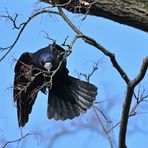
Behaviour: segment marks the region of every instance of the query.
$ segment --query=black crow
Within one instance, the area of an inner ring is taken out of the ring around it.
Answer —
[[[58,45],[54,43],[33,53],[26,52],[22,54],[16,64],[15,69],[14,87],[13,94],[14,102],[16,102],[17,110],[18,121],[19,127],[23,127],[28,121],[29,115],[32,111],[32,107],[39,91],[46,93],[46,89],[48,89],[48,107],[47,114],[49,119],[53,118],[56,120],[62,120],[71,119],[75,117],[80,115],[80,113],[85,111],[92,106],[94,100],[97,94],[97,87],[89,83],[75,78],[68,75],[69,71],[66,67],[66,62],[65,55],[66,51]]]

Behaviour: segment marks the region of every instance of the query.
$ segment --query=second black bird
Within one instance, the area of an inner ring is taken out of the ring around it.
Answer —
[[[79,115],[84,112],[91,107],[95,98],[97,94],[97,89],[94,85],[84,81],[75,78],[68,75],[69,71],[66,67],[66,59],[63,61],[65,50],[56,44],[52,44],[47,47],[41,49],[34,53],[25,52],[21,56],[17,62],[15,68],[14,88],[13,95],[14,101],[16,102],[19,127],[23,127],[27,123],[29,118],[29,114],[31,113],[33,104],[34,104],[38,92],[41,91],[46,94],[46,89],[48,89],[48,105],[47,114],[49,119],[53,118],[56,120],[62,120],[71,119]],[[56,73],[51,78],[51,74]],[[59,66],[60,63],[60,68]]]

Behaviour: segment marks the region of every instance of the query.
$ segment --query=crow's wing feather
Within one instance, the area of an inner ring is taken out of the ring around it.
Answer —
[[[27,122],[32,109],[32,105],[34,104],[37,94],[39,90],[38,86],[39,88],[40,82],[38,85],[37,83],[34,75],[33,64],[31,56],[31,54],[27,52],[25,53],[23,53],[17,62],[15,68],[15,75],[14,82],[13,97],[15,102],[18,102],[16,103],[17,107],[18,121],[20,127],[23,127]]]
[[[97,93],[97,88],[93,85],[87,82],[83,81],[77,79],[67,75],[67,79],[63,79],[68,82],[66,84],[66,82],[61,85],[50,90],[48,100],[48,117],[49,119],[54,118],[57,120],[62,120],[71,119],[78,116],[82,113],[86,111],[92,106],[94,100],[95,100]],[[61,78],[62,80],[62,76],[61,74]],[[61,83],[61,81],[58,82]]]
[[[53,77],[52,85],[52,89],[50,91],[49,89],[48,104],[48,112],[47,110],[48,117],[49,119],[53,118],[57,120],[61,119],[62,120],[71,119],[75,117],[80,115],[83,111],[84,112],[92,106],[93,102],[94,101],[97,94],[97,88],[93,85],[87,82],[79,80],[68,75],[69,72],[67,68],[66,67],[66,59]],[[59,52],[63,52],[57,45],[56,48]],[[56,50],[53,50],[53,52],[55,51],[56,53]]]

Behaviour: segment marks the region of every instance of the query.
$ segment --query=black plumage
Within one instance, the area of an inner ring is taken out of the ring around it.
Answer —
[[[14,88],[13,95],[14,101],[16,102],[19,127],[23,127],[27,123],[29,118],[29,114],[30,114],[38,92],[41,91],[47,94],[46,89],[48,89],[48,105],[47,114],[49,119],[53,118],[56,120],[62,120],[71,119],[75,117],[80,115],[80,113],[85,111],[92,106],[94,100],[97,94],[97,89],[94,85],[84,81],[75,78],[68,75],[69,71],[66,67],[66,60],[63,56],[65,55],[65,50],[56,44],[52,44],[47,47],[41,49],[34,53],[25,52],[21,56],[17,62],[15,68]]]

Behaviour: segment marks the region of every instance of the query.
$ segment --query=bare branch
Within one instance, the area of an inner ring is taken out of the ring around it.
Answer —
[[[5,51],[3,50],[7,50],[5,54],[0,58],[0,62],[7,56],[9,52],[13,49],[20,37],[26,27],[31,20],[41,14],[46,13],[59,14],[59,13],[55,11],[47,10],[41,9],[43,10],[41,10],[38,12],[37,12],[28,18],[28,20],[23,23],[22,22],[18,28],[16,25],[16,18],[18,17],[14,18],[10,17],[9,15],[6,17],[5,15],[6,18],[10,19],[13,23],[14,24],[14,28],[16,28],[20,30],[15,40],[12,44],[12,45],[9,46],[4,48],[0,47],[0,50]]]
[[[111,148],[113,148],[113,144],[110,136],[108,131],[102,122],[98,114],[94,105],[93,104],[93,108],[96,115],[97,119],[99,122],[99,123],[101,126],[109,142]]]
[[[132,108],[129,114],[129,116],[133,116],[137,114],[136,109],[137,111],[138,106],[143,102],[148,100],[145,99],[148,97],[148,94],[145,94],[145,90],[146,90],[144,87],[142,91],[139,83],[139,86],[137,96],[135,99],[136,99],[136,103],[135,104]],[[134,95],[134,97],[135,97],[135,96]]]
[[[130,109],[132,98],[134,93],[134,89],[139,82],[143,79],[146,73],[148,66],[148,57],[147,57],[143,60],[143,64],[142,65],[139,73],[136,78],[132,80],[128,83],[126,96],[125,98],[125,102],[123,106],[122,116],[121,119],[121,123],[119,135],[119,146],[117,147],[122,148],[126,148],[126,135],[128,120]]]
[[[143,65],[141,66],[141,70],[137,77],[132,81],[131,82],[127,75],[118,63],[115,57],[115,55],[98,43],[93,39],[89,37],[84,35],[81,31],[78,30],[76,26],[74,26],[70,20],[67,17],[62,10],[63,9],[59,7],[58,9],[60,13],[60,14],[67,23],[82,39],[87,43],[94,46],[95,47],[101,51],[107,56],[109,57],[113,65],[120,75],[124,80],[128,86],[127,87],[127,91],[124,105],[123,110],[121,122],[120,132],[119,143],[119,147],[122,148],[126,148],[125,141],[125,137],[126,133],[127,125],[129,114],[130,107],[132,98],[134,93],[134,89],[137,84],[142,80],[147,70],[148,64],[147,65],[148,58],[145,59]]]
[[[100,61],[96,62],[95,63],[95,64],[92,69],[90,73],[88,74],[86,74],[80,73],[80,75],[84,76],[87,82],[90,82],[90,79],[93,75],[98,69],[98,68]]]
[[[139,85],[139,83],[144,77],[148,68],[148,55],[143,61],[143,63],[141,67],[140,71],[136,78],[131,82],[134,84],[132,84],[134,88],[138,83]]]
[[[111,122],[108,117],[107,117],[103,111],[96,106],[95,105],[96,110],[98,110],[107,122]]]
[[[98,121],[99,121],[99,123],[101,126],[109,142],[111,148],[113,148],[113,144],[110,136],[108,131],[102,122],[100,117],[99,116],[97,112],[97,110],[99,110],[105,119],[108,121],[106,117],[103,112],[98,109],[98,108],[93,105],[92,107],[94,111]],[[95,71],[98,70],[99,60],[98,63],[97,61],[93,67],[92,71],[88,74],[84,74],[80,73],[80,75],[84,76],[87,82],[89,82],[91,77],[92,77]]]
[[[86,15],[100,16],[114,21],[119,23],[128,25],[139,29],[144,31],[148,32],[148,6],[148,1],[146,0],[103,0],[71,0],[70,3],[66,4],[66,2],[69,0],[59,0],[59,2],[58,2],[54,0],[40,0],[47,3],[48,3],[52,5],[56,5],[53,3],[56,3],[67,10],[68,10],[74,13],[78,13]]]
[[[129,116],[127,117],[132,117],[139,114],[140,113],[136,111],[138,107],[141,103],[146,101],[147,102],[146,98],[148,98],[148,96],[147,92],[144,91],[146,90],[144,87],[142,91],[139,83],[138,93],[137,91],[137,96],[134,94],[134,97],[137,97],[134,99],[136,99],[135,105],[133,106],[129,113]],[[120,125],[121,121],[118,122],[111,127],[108,132],[111,132],[113,129],[119,125]]]
[[[52,41],[54,43],[56,43],[56,40],[48,36],[50,35],[46,32],[44,31],[41,32],[45,34],[44,38],[45,38]]]
[[[50,76],[51,78],[50,82],[44,84],[40,89],[46,85],[52,87],[52,78],[57,71],[61,65],[63,61],[71,52],[72,47],[75,42],[79,37],[87,43],[95,47],[105,55],[109,57],[112,64],[125,82],[126,82],[127,86],[127,90],[125,100],[123,107],[121,122],[118,122],[113,128],[108,131],[104,125],[103,124],[97,112],[95,107],[93,107],[98,120],[101,125],[102,128],[107,137],[110,144],[110,147],[113,148],[112,140],[111,139],[109,134],[112,129],[121,123],[119,137],[119,148],[126,148],[126,133],[127,129],[128,119],[130,116],[134,115],[136,109],[140,102],[144,100],[147,96],[148,95],[143,96],[144,92],[142,93],[140,97],[140,93],[139,91],[137,97],[134,93],[135,88],[141,81],[144,77],[146,73],[148,66],[148,57],[145,58],[141,67],[139,74],[132,80],[130,80],[125,72],[119,64],[115,57],[115,54],[111,52],[107,49],[105,48],[95,40],[83,34],[69,19],[65,14],[60,6],[56,5],[58,9],[59,12],[42,9],[33,14],[29,17],[27,21],[24,22],[19,25],[18,26],[16,22],[18,17],[18,13],[17,15],[16,13],[14,17],[11,17],[8,12],[7,16],[1,16],[11,21],[13,25],[13,29],[17,29],[20,31],[19,32],[13,44],[5,48],[0,47],[0,50],[5,51],[7,52],[0,58],[0,63],[14,47],[18,41],[22,34],[24,30],[31,20],[37,16],[44,13],[60,15],[67,23],[76,33],[77,34],[69,45],[66,45],[68,49],[63,54],[63,58],[60,62],[59,65],[56,70],[52,71]],[[97,69],[98,64],[97,66],[93,68],[92,72],[87,75],[84,75],[89,83],[91,77]],[[10,141],[8,141],[5,145],[4,143],[4,147],[10,143],[22,141],[21,140],[31,134],[27,134],[16,140]],[[130,109],[133,95],[136,98],[137,102],[130,112]],[[68,5],[71,1],[71,0],[67,3]],[[46,37],[49,39],[49,36]],[[65,46],[65,41],[64,44]]]
[[[18,16],[20,15],[16,13],[15,15],[14,13],[14,17],[9,15],[9,14],[8,10],[7,13],[6,11],[7,15],[1,15],[1,17],[6,19],[7,20],[12,22],[13,26],[12,30],[13,29],[20,29],[23,24],[22,22],[19,26],[16,24]]]
[[[19,143],[21,141],[25,138],[32,135],[35,135],[37,133],[28,133],[24,135],[23,135],[19,138],[14,140],[8,141],[1,147],[4,148],[9,144],[15,143]]]
[[[64,13],[61,7],[58,7],[59,12],[61,16],[73,30],[77,33],[80,38],[81,38],[87,43],[95,47],[105,54],[105,55],[109,57],[113,65],[119,73],[122,78],[124,79],[127,84],[129,83],[129,79],[127,75],[118,63],[115,57],[114,53],[112,53],[104,47],[98,43],[93,39],[85,35],[72,23]]]

